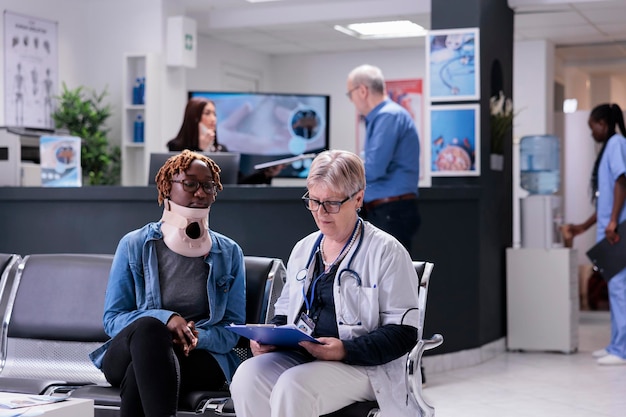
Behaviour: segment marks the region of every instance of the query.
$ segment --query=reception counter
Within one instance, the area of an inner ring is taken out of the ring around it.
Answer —
[[[478,347],[505,336],[504,254],[506,245],[501,245],[481,222],[480,212],[484,210],[480,187],[439,187],[420,190],[419,205],[423,223],[413,245],[412,259],[427,260],[435,263],[428,305],[425,334],[442,333],[446,342],[433,355]],[[34,253],[113,253],[120,238],[127,232],[160,218],[163,209],[157,205],[157,190],[152,187],[99,187],[76,188],[26,188],[0,187],[0,252],[26,254]],[[218,196],[210,214],[210,228],[237,240],[246,255],[271,256],[287,261],[291,249],[298,240],[316,229],[312,216],[302,205],[300,198],[305,191],[303,187],[227,186]],[[491,267],[485,267],[486,258]]]

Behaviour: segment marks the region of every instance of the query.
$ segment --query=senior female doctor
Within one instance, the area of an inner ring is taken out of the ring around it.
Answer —
[[[352,152],[332,150],[319,154],[312,163],[307,180],[307,192],[302,199],[306,208],[310,210],[319,229],[297,243],[291,253],[287,268],[287,281],[275,306],[274,324],[294,323],[322,343],[300,342],[299,346],[288,349],[251,342],[254,357],[243,362],[236,372],[230,388],[237,417],[315,417],[332,412],[357,401],[377,400],[383,416],[414,416],[420,413],[408,398],[404,380],[405,354],[416,344],[418,319],[417,304],[418,279],[409,254],[395,238],[359,218],[358,212],[363,203],[365,176],[362,160]]]

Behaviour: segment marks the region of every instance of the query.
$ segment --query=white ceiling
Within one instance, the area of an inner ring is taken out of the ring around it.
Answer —
[[[186,8],[186,15],[195,19],[198,24],[198,31],[202,34],[267,54],[332,53],[373,49],[404,48],[423,44],[423,38],[415,38],[388,40],[359,40],[334,30],[333,25],[399,19],[410,19],[430,30],[430,0],[285,0],[260,3],[250,3],[245,0],[181,0]],[[551,40],[557,47],[557,54],[565,60],[565,64],[583,67],[592,72],[626,72],[626,0],[508,0],[515,13],[515,40]]]

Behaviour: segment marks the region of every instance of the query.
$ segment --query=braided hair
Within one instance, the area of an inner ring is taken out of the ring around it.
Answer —
[[[616,133],[616,125],[618,125],[622,135],[626,135],[626,130],[622,109],[616,103],[610,104],[607,103],[596,106],[592,111],[589,118],[595,122],[604,121],[608,128],[607,136],[603,141],[602,147],[594,163],[591,180],[592,201],[595,201],[598,189],[598,174],[599,166],[609,139]]]
[[[172,186],[171,181],[173,177],[181,172],[185,172],[195,160],[199,160],[205,163],[209,168],[211,172],[218,191],[223,189],[219,175],[221,171],[219,167],[213,160],[202,154],[188,150],[183,150],[180,154],[170,157],[159,170],[155,178],[158,191],[158,204],[162,205],[165,199],[169,198]]]

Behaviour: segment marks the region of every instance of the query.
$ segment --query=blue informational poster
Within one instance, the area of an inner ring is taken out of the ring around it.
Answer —
[[[472,101],[480,99],[480,92],[479,79],[480,71],[479,64],[480,60],[479,49],[479,32],[477,28],[469,28],[465,29],[456,29],[434,30],[430,31],[427,41],[426,55],[427,63],[427,78],[429,82],[429,94],[431,102],[440,101]]]
[[[80,187],[82,183],[81,154],[81,138],[72,136],[41,136],[40,143],[41,177],[42,186],[47,187]]]
[[[456,105],[443,105],[431,106],[430,114],[431,126],[430,142],[431,150],[431,176],[480,176],[480,149],[479,104],[458,104]]]

